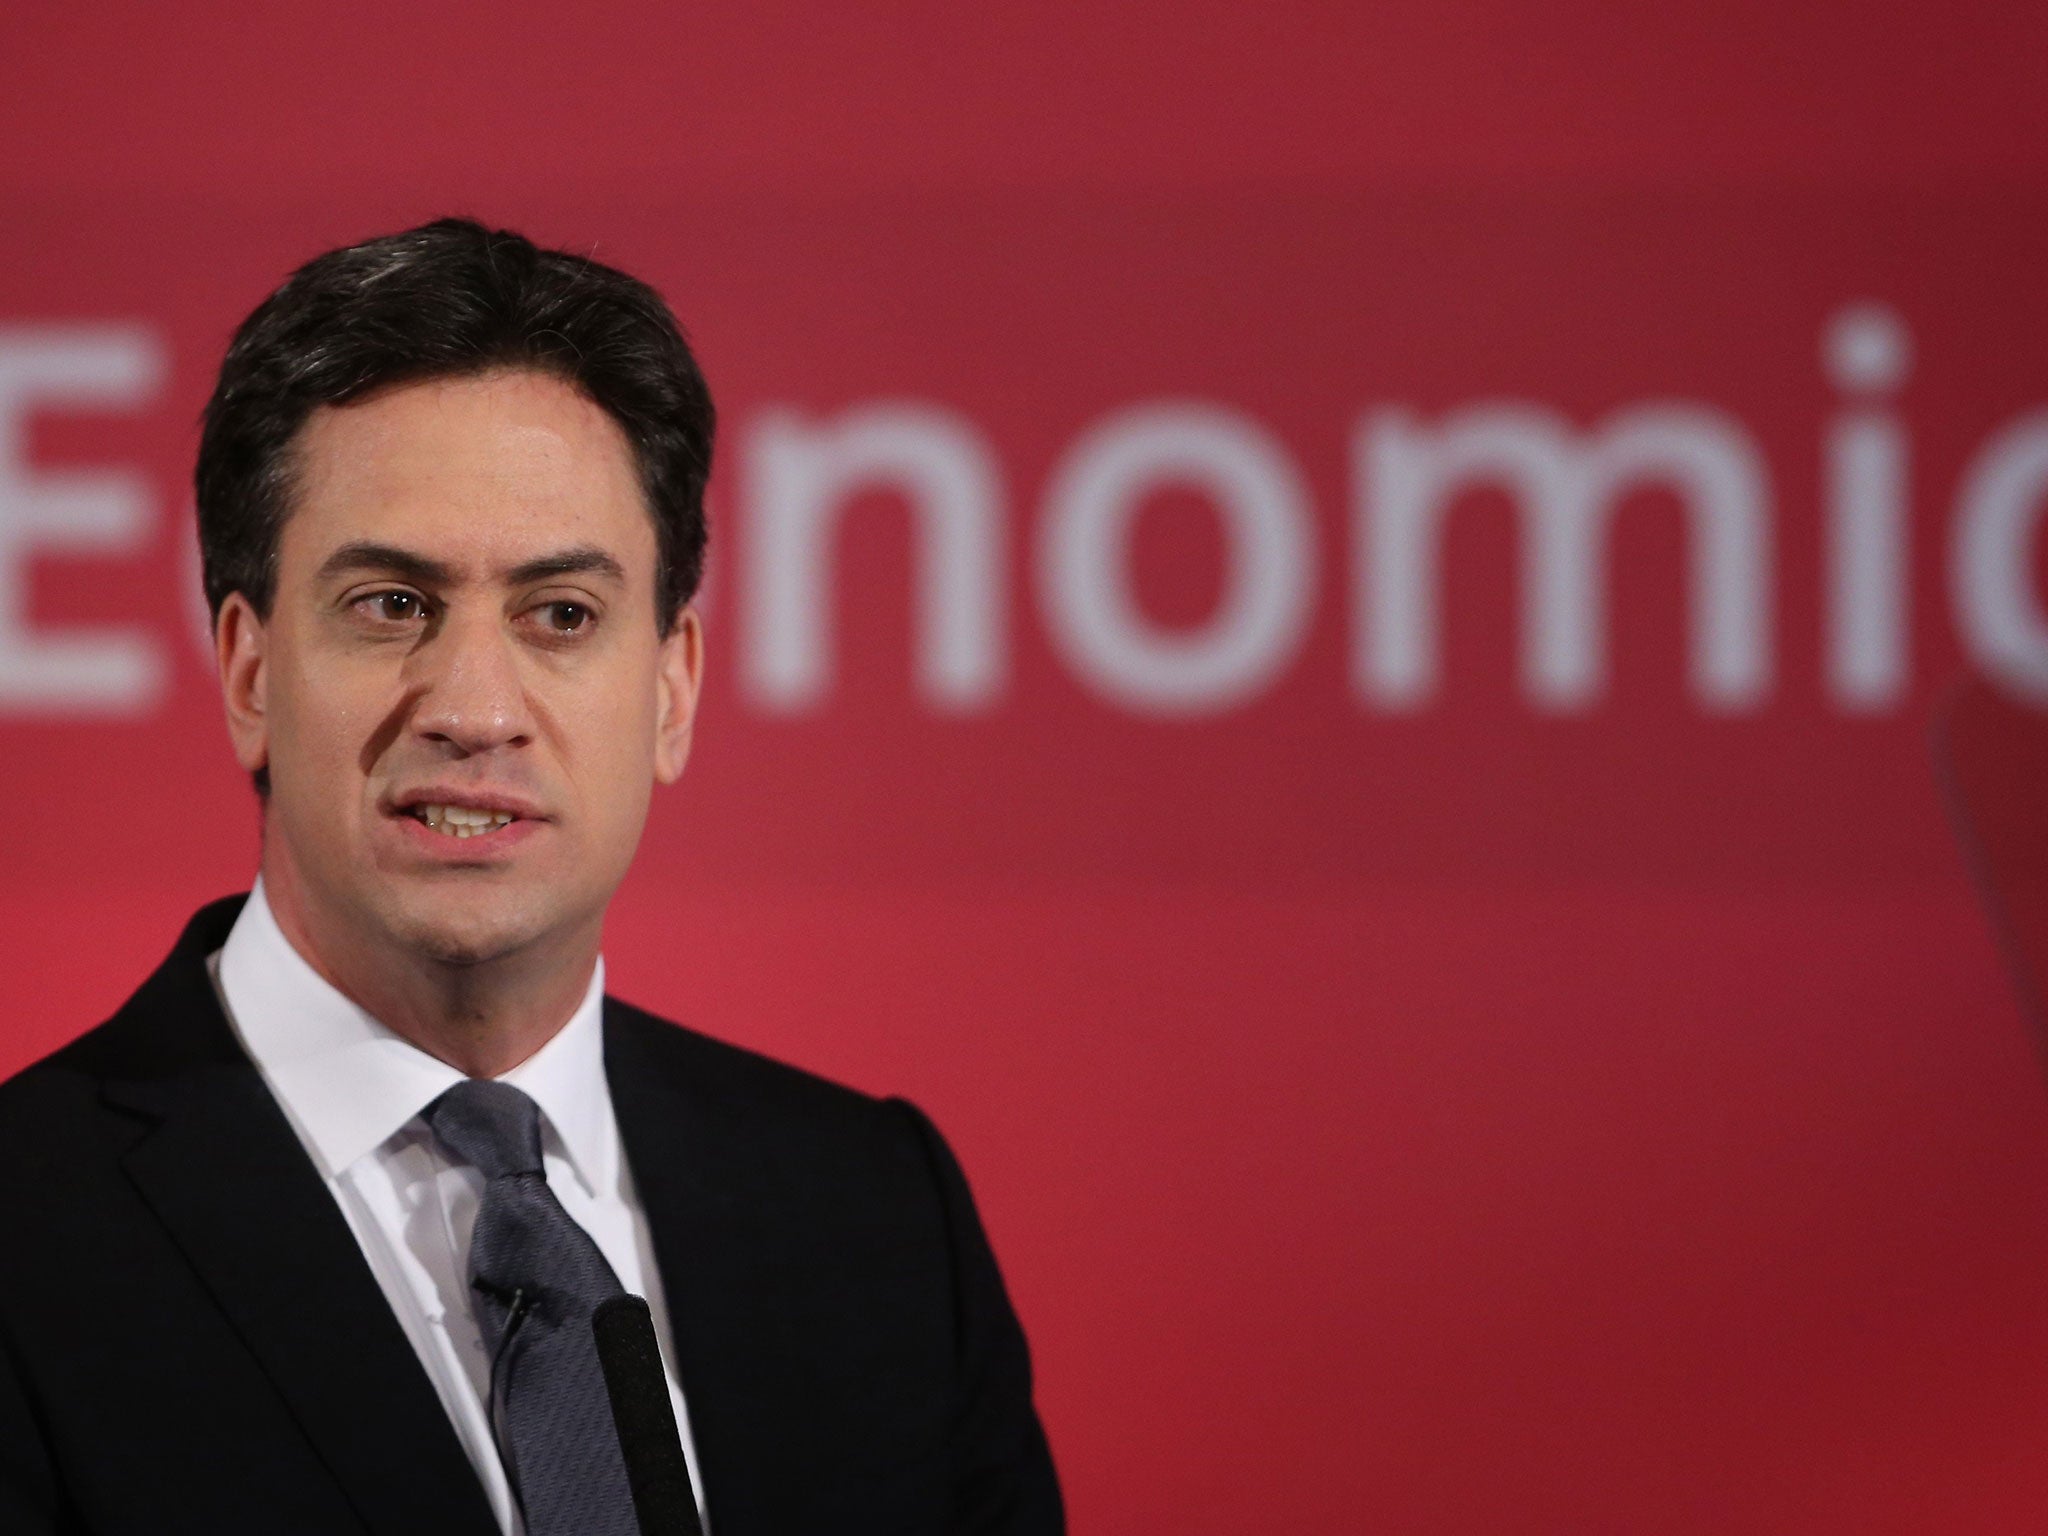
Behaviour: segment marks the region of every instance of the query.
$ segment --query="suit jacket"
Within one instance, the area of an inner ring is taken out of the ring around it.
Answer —
[[[0,1087],[0,1532],[493,1536],[496,1523],[450,1423],[328,1190],[222,1014],[203,961],[224,942],[241,898],[203,908],[166,962],[111,1020]],[[958,1166],[928,1120],[903,1101],[879,1101],[605,999],[605,1061],[626,1154],[654,1236],[715,1535],[1060,1531],[1063,1521],[1052,1466],[1031,1401],[1027,1352]]]

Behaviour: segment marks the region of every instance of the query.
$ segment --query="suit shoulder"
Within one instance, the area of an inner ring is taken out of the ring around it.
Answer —
[[[883,1182],[905,1189],[932,1190],[934,1172],[927,1120],[916,1108],[900,1098],[876,1096],[760,1053],[704,1034],[609,997],[606,1001],[607,1059],[615,1100],[625,1112],[641,1111],[649,1116],[681,1110],[710,1146],[738,1150],[748,1163],[825,1187]]]
[[[607,1049],[615,1065],[652,1073],[663,1079],[727,1101],[743,1102],[754,1111],[860,1122],[896,1118],[898,1101],[884,1099],[756,1051],[700,1032],[613,997],[606,996]]]
[[[206,955],[221,947],[246,897],[238,895],[210,903],[192,917],[168,957],[109,1018],[0,1083],[0,1124],[30,1106],[95,1093],[108,1080],[143,1082],[173,1077],[193,1069],[247,1063],[220,1010],[206,966]]]
[[[194,975],[173,977],[180,986],[170,986],[161,970],[113,1016],[0,1082],[0,1136],[22,1119],[98,1101],[103,1086],[111,1082],[143,1084],[175,1078],[193,1071],[248,1065],[214,1000],[203,968]]]
[[[0,1180],[0,1227],[19,1237],[67,1228],[98,1206],[111,1180],[119,1180],[119,1159],[146,1128],[138,1117],[107,1102],[107,1056],[121,1054],[106,1043],[120,1032],[110,1021],[0,1082],[0,1165],[8,1169],[8,1177]]]
[[[120,1047],[119,1017],[102,1023],[0,1082],[0,1147],[5,1145],[11,1136],[31,1127],[40,1130],[53,1114],[60,1120],[71,1120],[79,1107],[96,1101],[108,1056]]]

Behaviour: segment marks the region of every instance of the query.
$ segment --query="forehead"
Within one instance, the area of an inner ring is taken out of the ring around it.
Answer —
[[[403,384],[341,407],[321,407],[309,417],[294,444],[295,487],[279,550],[286,564],[352,540],[377,539],[439,557],[510,559],[571,542],[598,544],[629,566],[654,560],[654,534],[630,445],[615,420],[573,387],[547,375],[523,371]]]

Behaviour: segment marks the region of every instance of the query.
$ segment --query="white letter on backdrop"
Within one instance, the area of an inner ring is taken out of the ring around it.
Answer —
[[[1310,496],[1286,450],[1252,420],[1209,404],[1160,402],[1131,407],[1096,425],[1072,447],[1050,479],[1040,536],[1040,596],[1051,637],[1084,679],[1109,697],[1147,714],[1178,715],[1224,710],[1258,692],[1292,659],[1305,634],[1314,598],[1315,532]],[[1164,633],[1145,617],[1130,595],[1128,561],[1133,518],[1146,492],[1164,483],[1193,485],[1207,493],[1222,518],[1228,553],[1224,596],[1215,615],[1196,631]]]
[[[1004,682],[1004,509],[1000,472],[976,427],[951,412],[926,404],[888,403],[859,407],[828,423],[809,423],[789,409],[769,409],[755,422],[746,449],[744,674],[753,695],[769,709],[795,713],[820,701],[832,679],[833,543],[838,511],[851,493],[886,486],[907,497],[919,532],[917,680],[923,695],[940,709],[962,713],[988,706]]]
[[[1832,694],[1845,709],[1867,713],[1894,707],[1903,695],[1910,667],[1910,534],[1907,501],[1909,442],[1898,414],[1885,407],[1910,374],[1913,341],[1902,320],[1886,307],[1866,303],[1849,306],[1832,318],[1824,337],[1823,360],[1831,380],[1849,399],[1828,430],[1824,454],[1827,521],[1826,675]]]
[[[149,634],[108,627],[39,631],[30,624],[28,566],[35,552],[124,555],[142,548],[151,532],[152,510],[147,484],[140,476],[109,471],[34,470],[29,462],[28,425],[36,410],[54,406],[133,409],[149,401],[166,371],[162,349],[150,332],[130,327],[81,325],[0,328],[0,711],[104,716],[145,714],[161,695],[166,673],[165,656]]]
[[[2033,547],[2048,500],[2048,409],[2037,409],[2009,424],[1986,443],[1964,477],[1958,498],[1951,566],[1951,593],[1958,630],[1977,661],[2016,693],[2036,704],[2048,704],[2048,621],[2033,584]]]
[[[1681,404],[1643,406],[1620,413],[1595,432],[1577,435],[1563,418],[1540,407],[1511,403],[1468,407],[1431,429],[1397,408],[1378,411],[1362,422],[1354,438],[1355,608],[1354,679],[1365,699],[1388,709],[1414,709],[1428,700],[1437,685],[1441,576],[1438,544],[1444,510],[1464,486],[1493,483],[1510,491],[1522,513],[1522,669],[1525,694],[1540,708],[1555,712],[1584,710],[1597,698],[1606,680],[1606,524],[1618,495],[1636,484],[1667,483],[1679,493],[1691,522],[1691,674],[1694,693],[1706,707],[1729,712],[1758,705],[1771,679],[1769,486],[1761,458],[1739,424],[1707,408]]]

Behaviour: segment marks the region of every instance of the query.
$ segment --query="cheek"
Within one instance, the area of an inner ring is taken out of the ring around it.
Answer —
[[[349,786],[364,779],[364,759],[378,716],[372,690],[364,685],[369,680],[351,676],[343,669],[322,669],[316,676],[301,668],[280,672],[269,699],[270,749],[274,779],[282,778],[319,796],[318,810],[346,811],[355,802]]]
[[[577,697],[570,735],[578,760],[573,770],[592,823],[606,841],[634,840],[643,821],[652,786],[654,731],[650,679],[631,679],[611,688],[586,690]]]

